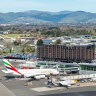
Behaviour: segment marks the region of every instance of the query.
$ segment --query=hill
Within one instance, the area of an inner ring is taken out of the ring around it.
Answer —
[[[96,23],[96,13],[93,13],[81,11],[69,11],[53,12],[39,11],[33,10],[29,10],[31,11],[19,12],[15,13],[15,12],[4,13],[0,13],[0,24],[4,23],[6,24],[10,23],[11,24],[22,24],[26,23],[37,24],[43,24],[58,23],[71,24],[71,23],[75,24],[79,23],[83,24],[81,23]]]

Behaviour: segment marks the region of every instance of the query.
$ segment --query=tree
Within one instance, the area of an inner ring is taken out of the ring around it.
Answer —
[[[40,38],[37,42],[37,46],[42,46],[43,44],[43,40],[41,39]]]
[[[26,52],[33,53],[31,52],[35,52],[35,49],[31,48],[33,47],[27,46],[26,48]]]
[[[21,44],[20,42],[14,41],[13,44],[17,46]]]
[[[56,44],[61,44],[61,40],[59,39],[57,39],[55,43]]]
[[[23,48],[21,52],[24,53],[25,53],[25,49]]]

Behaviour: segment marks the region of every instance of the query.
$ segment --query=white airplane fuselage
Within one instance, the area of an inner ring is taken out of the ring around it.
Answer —
[[[52,74],[55,75],[59,74],[59,71],[55,69],[49,68],[51,69],[17,69],[13,66],[11,65],[13,64],[11,64],[5,59],[2,61],[7,69],[8,70],[1,70],[5,73],[9,73],[19,76],[29,77],[42,78],[45,76]]]
[[[46,76],[51,74],[56,75],[60,73],[55,69],[19,69],[17,70],[21,73],[26,77],[32,77],[41,75],[45,75]],[[14,71],[12,73],[16,75],[20,75]]]

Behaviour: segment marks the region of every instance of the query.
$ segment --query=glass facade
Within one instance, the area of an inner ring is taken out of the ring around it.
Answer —
[[[91,71],[96,71],[96,65],[80,65],[80,70]]]
[[[37,65],[38,64],[40,66],[44,65],[42,66],[49,68],[58,68],[59,71],[67,71],[65,72],[69,71],[67,72],[71,71],[69,72],[74,71],[79,71],[78,67],[79,69],[79,65],[77,64],[72,63],[68,63],[56,62],[52,62],[42,61],[38,61]]]

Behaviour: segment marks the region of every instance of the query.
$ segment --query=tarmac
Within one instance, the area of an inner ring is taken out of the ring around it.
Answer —
[[[94,84],[93,82],[93,85],[89,86],[76,87],[67,89],[64,87],[53,87],[51,88],[46,85],[47,80],[45,79],[39,80],[27,79],[29,78],[25,79],[21,78],[22,79],[16,78],[12,75],[10,74],[6,74],[1,71],[3,69],[5,69],[3,64],[2,63],[1,61],[0,63],[0,96],[96,96],[96,86],[94,86],[96,83]],[[84,84],[86,85],[85,82]]]
[[[0,84],[0,96],[15,96],[10,90],[1,83]]]

